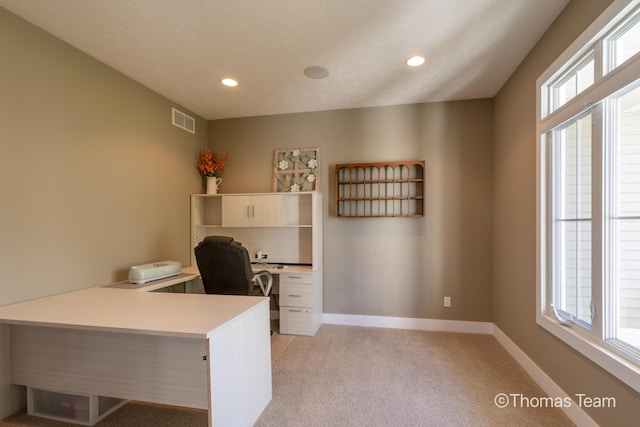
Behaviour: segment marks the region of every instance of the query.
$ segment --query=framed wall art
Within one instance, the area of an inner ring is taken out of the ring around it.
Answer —
[[[319,152],[318,148],[293,148],[289,149],[275,150],[273,164],[274,168],[273,187],[273,192],[293,192],[318,191],[319,187],[318,173],[319,159]]]

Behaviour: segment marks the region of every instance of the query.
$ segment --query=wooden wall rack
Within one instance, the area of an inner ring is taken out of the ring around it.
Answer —
[[[422,217],[424,213],[424,161],[403,161],[397,162],[363,163],[343,164],[336,165],[336,204],[338,217]]]

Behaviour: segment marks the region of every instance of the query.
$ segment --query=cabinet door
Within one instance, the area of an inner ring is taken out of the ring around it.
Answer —
[[[222,225],[226,227],[246,227],[251,226],[251,196],[222,196]]]
[[[252,196],[250,209],[251,221],[251,225],[255,227],[277,227],[283,225],[282,208],[282,196],[275,193],[274,195]]]
[[[226,227],[277,227],[283,225],[282,210],[282,196],[277,194],[272,195],[248,196],[222,196],[222,225]]]

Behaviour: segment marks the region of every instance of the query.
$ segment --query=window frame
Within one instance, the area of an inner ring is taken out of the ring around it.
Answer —
[[[573,97],[560,104],[559,97],[559,89],[565,85],[570,80],[575,77],[577,87],[578,83],[578,76],[580,71],[584,69],[589,62],[594,61],[594,73],[593,80],[596,81],[599,76],[596,65],[598,57],[593,49],[588,49],[581,54],[579,59],[572,63],[567,69],[563,69],[556,78],[545,84],[549,88],[545,108],[546,114],[551,114],[561,108],[590,87],[593,83],[582,91],[578,91],[576,86],[576,93]]]
[[[605,185],[617,190],[611,192],[608,198],[603,201],[604,210],[609,211],[607,216],[612,219],[606,222],[607,232],[613,236],[618,236],[616,227],[623,221],[638,220],[637,215],[621,215],[618,211],[619,206],[615,198],[618,193],[617,171],[614,170],[613,159],[619,159],[620,135],[606,135],[616,142],[603,151],[607,160],[604,166],[612,168],[604,175],[607,181]],[[640,360],[640,348],[631,345],[615,336],[619,317],[615,306],[618,300],[616,293],[618,289],[612,287],[605,290],[605,306],[609,311],[604,313],[607,319],[606,327],[603,331],[602,336],[606,346],[619,354]],[[609,104],[608,110],[611,116],[606,120],[619,121],[620,113],[620,106],[619,99],[632,92],[640,89],[640,77],[632,84],[613,94],[612,99],[606,100]],[[611,256],[604,258],[603,263],[608,265],[607,274],[604,279],[617,282],[614,276],[617,270],[612,254],[615,252],[613,238],[606,243],[608,247],[606,252]],[[633,22],[635,24],[640,22],[640,13]]]
[[[621,28],[630,21],[629,13],[639,13],[640,0],[615,0],[587,29],[536,81],[537,95],[537,175],[536,179],[537,195],[537,256],[536,323],[640,393],[640,359],[633,360],[611,337],[611,328],[603,320],[612,303],[612,295],[602,283],[606,281],[604,265],[604,237],[607,232],[606,210],[608,201],[603,197],[603,183],[607,172],[607,153],[602,144],[604,133],[603,121],[609,119],[603,116],[608,110],[602,106],[606,99],[621,91],[633,82],[640,82],[640,51],[612,70],[610,63],[604,64],[613,37],[621,32]],[[554,243],[552,233],[554,225],[552,198],[554,194],[551,180],[553,163],[552,158],[551,133],[563,124],[584,114],[589,110],[593,110],[592,169],[592,304],[597,312],[589,328],[560,317],[551,306],[553,299],[552,275],[553,271],[552,247]],[[552,109],[552,90],[565,76],[579,68],[591,54],[595,58],[594,71],[594,83],[559,107]]]
[[[558,213],[553,210],[552,205],[561,205],[561,196],[557,190],[556,182],[548,179],[548,188],[550,212],[549,233],[547,237],[550,243],[547,257],[551,266],[547,279],[550,285],[556,280],[559,267],[554,261],[553,253],[560,253],[560,244],[555,235],[560,223],[569,223],[574,222],[576,226],[576,234],[579,234],[577,224],[589,222],[593,234],[594,215],[593,206],[590,206],[589,218],[583,218],[579,212],[580,208],[577,204],[575,218],[559,218]],[[559,179],[558,173],[560,166],[555,162],[553,152],[557,156],[562,147],[553,147],[552,143],[559,133],[567,129],[571,123],[576,123],[576,136],[581,130],[580,121],[589,116],[592,129],[598,127],[598,105],[583,111],[559,126],[549,131],[550,140],[548,140],[550,154],[549,165],[553,177]],[[561,307],[554,306],[554,314],[562,313],[562,317],[588,330],[592,330],[594,320],[592,316],[588,323],[579,318],[578,307],[575,314],[564,311]],[[592,134],[591,141],[591,163],[598,160],[596,150],[593,146],[596,142]],[[555,290],[550,286],[550,303],[555,304],[559,290]],[[593,173],[593,164],[590,177],[591,181],[590,185],[593,186],[593,181],[598,178]],[[576,292],[579,292],[580,285],[577,279],[576,284]],[[579,250],[576,250],[576,258],[580,258]],[[593,303],[589,305],[593,313]],[[593,286],[590,287],[593,294]],[[590,295],[593,301],[594,295]]]

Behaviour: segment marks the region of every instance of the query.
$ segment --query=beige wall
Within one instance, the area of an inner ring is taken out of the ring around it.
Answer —
[[[321,189],[325,196],[324,222],[325,312],[387,316],[493,321],[567,392],[617,397],[618,408],[588,411],[602,425],[635,425],[638,395],[535,325],[535,79],[608,4],[608,0],[573,0],[495,99],[336,111],[214,121],[208,124],[198,117],[196,136],[169,125],[171,102],[26,23],[0,8],[0,270],[0,305],[123,279],[130,264],[168,258],[190,262],[188,194],[202,190],[194,166],[199,149],[208,146],[220,153],[230,153],[221,192],[271,191],[273,149],[292,147],[320,147]],[[426,160],[426,215],[420,219],[336,219],[333,170],[336,163],[418,159]],[[0,350],[0,419],[19,407],[24,400],[8,386],[6,354]],[[443,295],[452,296],[453,308],[441,307]],[[6,329],[0,328],[0,348],[6,351]]]
[[[0,305],[125,279],[129,265],[172,258],[188,265],[191,250],[189,239],[189,193],[201,192],[201,182],[195,167],[199,150],[206,146],[206,121],[198,118],[196,136],[170,125],[171,102],[0,8]],[[15,410],[20,401],[10,390],[4,369],[0,369],[0,419]],[[2,349],[6,349],[3,330],[0,338]],[[6,368],[6,355],[2,354],[1,368]]]
[[[318,147],[320,151],[320,190],[324,196],[324,312],[331,313],[420,318],[491,321],[491,285],[492,119],[492,100],[469,101],[372,108],[209,121],[209,146],[220,154],[229,153],[221,192],[271,192],[273,171],[272,164],[275,149]],[[335,165],[340,163],[412,160],[425,160],[425,218],[380,218],[354,219],[337,218],[335,214]],[[452,296],[452,308],[443,308],[443,296]]]
[[[610,1],[584,0],[573,0],[554,23],[503,88],[495,99],[494,194],[494,302],[493,321],[562,388],[571,396],[581,392],[589,396],[615,397],[618,405],[615,409],[586,410],[601,426],[630,426],[638,424],[638,394],[610,376],[538,326],[535,321],[536,281],[536,161],[535,80],[606,7]]]

